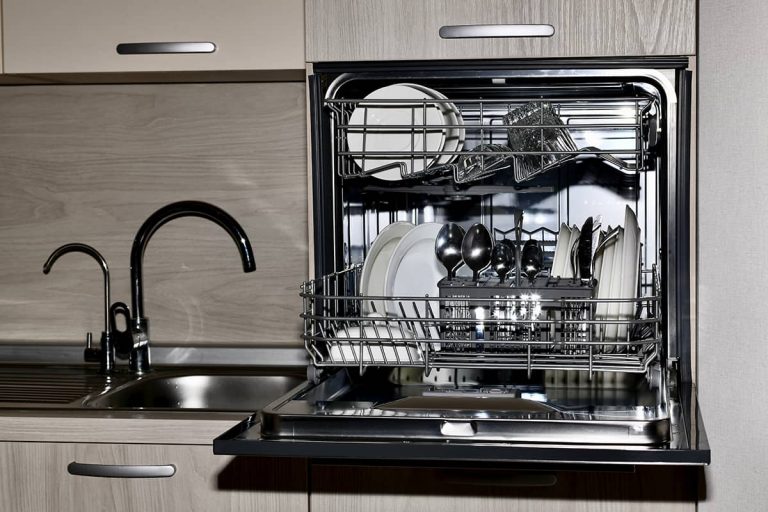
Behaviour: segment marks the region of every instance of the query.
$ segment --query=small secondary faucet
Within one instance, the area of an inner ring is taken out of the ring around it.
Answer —
[[[113,319],[116,314],[124,314],[127,319],[129,336],[119,336],[116,345],[119,357],[128,357],[130,370],[138,375],[150,371],[149,332],[149,321],[144,315],[143,288],[143,256],[150,237],[164,224],[176,218],[189,216],[205,218],[221,226],[233,239],[240,254],[244,272],[251,272],[256,270],[252,246],[242,226],[225,211],[211,204],[199,201],[180,201],[161,208],[155,212],[145,221],[136,234],[132,247],[130,259],[131,289],[131,302],[130,319],[125,305],[118,305],[110,311]]]
[[[90,246],[82,243],[69,243],[59,247],[52,252],[44,264],[43,269],[44,274],[48,274],[59,257],[70,252],[81,252],[93,257],[101,266],[104,277],[104,329],[101,334],[100,349],[92,348],[92,334],[88,332],[84,357],[85,361],[96,361],[100,362],[101,373],[110,374],[114,368],[114,350],[112,337],[113,327],[110,323],[110,279],[109,270],[106,260],[97,250]]]

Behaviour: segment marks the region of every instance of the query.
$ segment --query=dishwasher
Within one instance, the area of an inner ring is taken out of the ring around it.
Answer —
[[[309,361],[307,382],[214,441],[216,453],[325,458],[586,463],[591,464],[709,464],[710,452],[695,394],[691,313],[691,76],[686,58],[664,58],[507,61],[421,63],[317,64],[310,77],[313,267],[311,279],[301,285],[303,338]]]

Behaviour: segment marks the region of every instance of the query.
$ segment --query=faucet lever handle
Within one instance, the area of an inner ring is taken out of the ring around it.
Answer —
[[[114,302],[109,309],[109,326],[115,349],[115,355],[122,359],[127,359],[131,354],[134,345],[129,325],[130,321],[130,311],[127,305],[121,302]],[[125,323],[125,330],[118,329],[117,316],[122,316]]]
[[[86,346],[84,350],[84,360],[87,362],[98,362],[100,357],[100,350],[93,347],[93,337],[92,332],[87,332],[86,337]]]

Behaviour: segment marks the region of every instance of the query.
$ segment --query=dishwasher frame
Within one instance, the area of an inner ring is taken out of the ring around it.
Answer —
[[[662,262],[662,304],[666,342],[663,346],[670,397],[668,404],[670,442],[662,446],[638,446],[611,444],[500,442],[402,439],[347,439],[337,436],[310,438],[272,437],[263,433],[261,422],[281,422],[279,408],[295,397],[306,394],[337,375],[311,365],[308,370],[309,381],[215,440],[214,453],[345,459],[369,459],[489,461],[597,464],[655,464],[698,465],[710,463],[710,452],[692,380],[690,293],[692,288],[689,275],[690,247],[689,227],[691,202],[690,183],[691,86],[692,78],[686,57],[663,57],[659,58],[508,61],[484,61],[468,65],[462,62],[424,63],[345,63],[316,65],[308,81],[309,88],[313,178],[312,183],[312,212],[314,216],[314,275],[319,278],[342,268],[343,255],[335,241],[341,239],[335,180],[321,177],[319,173],[332,168],[328,139],[332,131],[326,116],[321,115],[322,99],[329,84],[327,77],[355,70],[359,73],[382,73],[393,80],[414,81],[442,72],[492,76],[502,70],[512,76],[569,75],[573,77],[621,76],[644,79],[664,77],[658,70],[666,70],[674,76],[675,86],[664,90],[667,97],[667,167],[659,173],[662,180],[659,217],[667,220],[660,225],[661,240],[658,257]]]

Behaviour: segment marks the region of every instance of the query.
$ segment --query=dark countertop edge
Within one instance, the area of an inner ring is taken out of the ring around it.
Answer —
[[[214,440],[213,447],[214,454],[225,455],[285,457],[317,459],[354,460],[442,461],[539,463],[593,465],[707,465],[711,462],[709,446],[702,449],[682,449],[571,445],[557,445],[553,446],[505,443],[464,443],[409,441],[347,441],[339,440],[317,441],[284,439],[278,440],[266,440],[250,432],[251,438],[243,438],[248,429],[258,428],[257,418],[252,416],[232,428]]]

